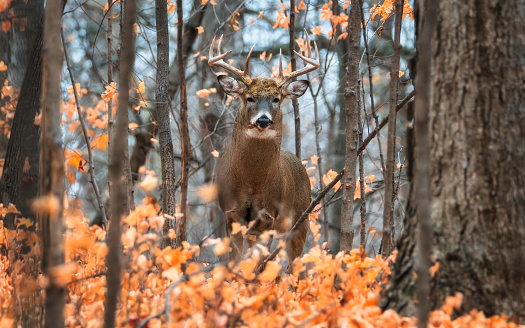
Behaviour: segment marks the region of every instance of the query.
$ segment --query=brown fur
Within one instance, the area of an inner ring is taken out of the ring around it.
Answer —
[[[228,230],[231,236],[231,223],[237,222],[247,226],[252,222],[251,233],[258,235],[266,230],[275,229],[280,235],[288,232],[308,206],[311,200],[310,183],[305,168],[296,156],[288,151],[280,149],[282,136],[282,113],[280,107],[284,97],[275,80],[267,78],[245,79],[244,92],[240,95],[242,102],[237,113],[231,139],[219,163],[217,177],[219,188],[219,203],[227,218]],[[258,103],[279,98],[278,106],[272,107],[272,118],[274,123],[270,126],[273,136],[262,138],[254,137],[246,133],[250,128],[250,115],[247,109],[247,97],[254,97]],[[302,254],[307,234],[307,222],[305,221],[287,244],[290,271],[293,260]],[[230,259],[239,260],[244,237],[239,233],[232,236]]]

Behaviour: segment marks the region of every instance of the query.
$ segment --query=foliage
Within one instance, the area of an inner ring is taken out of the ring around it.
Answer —
[[[251,256],[244,259],[236,266],[196,262],[201,248],[213,247],[218,253],[223,252],[228,242],[209,239],[201,247],[185,243],[181,249],[159,248],[159,232],[165,219],[157,214],[159,208],[155,199],[148,198],[124,220],[123,249],[124,256],[121,301],[118,313],[118,327],[137,327],[147,319],[147,327],[181,326],[190,327],[221,327],[238,326],[261,327],[307,326],[368,327],[411,327],[416,325],[416,318],[398,316],[393,310],[381,311],[377,304],[381,286],[386,281],[390,271],[389,261],[379,256],[373,259],[355,249],[349,254],[340,253],[333,258],[319,244],[293,264],[293,275],[280,275],[283,266],[277,262],[270,262],[262,273],[257,275],[254,271],[259,258],[268,252],[260,246]],[[105,256],[107,252],[104,230],[97,226],[89,227],[88,221],[77,208],[78,202],[70,199],[64,214],[67,226],[66,239],[67,264],[55,270],[49,279],[56,279],[69,289],[65,311],[66,327],[101,327],[103,322],[103,309],[105,289]],[[32,224],[20,218],[17,232],[0,227],[0,245],[3,251],[0,261],[0,324],[8,326],[28,315],[37,317],[46,280],[39,274],[35,263],[40,251],[36,234],[27,230]],[[441,310],[432,312],[430,318],[431,327],[517,327],[504,317],[487,318],[477,311],[452,320],[453,309],[460,307],[462,296],[458,294],[449,298]],[[17,210],[12,207],[2,210],[3,215]],[[185,276],[182,271],[182,265],[186,266]],[[286,257],[283,250],[278,257]]]

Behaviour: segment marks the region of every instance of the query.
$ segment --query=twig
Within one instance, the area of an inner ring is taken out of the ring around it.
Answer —
[[[108,0],[108,9],[106,14],[108,22],[107,28],[108,28],[107,34],[108,60],[108,71],[107,75],[108,83],[109,87],[113,81],[113,29],[113,22],[112,18],[113,12],[113,0]],[[113,130],[113,98],[108,101],[107,119],[108,123],[107,127],[108,143],[107,152],[108,150],[108,164],[111,163],[111,153]],[[108,189],[110,195],[111,193],[111,185],[108,178]]]
[[[95,180],[95,176],[94,172],[95,168],[92,154],[92,150],[87,129],[81,110],[80,105],[80,101],[77,90],[75,80],[71,68],[68,55],[67,48],[62,29],[61,30],[61,37],[63,45],[64,51],[64,55],[66,62],[67,67],[70,77],[72,84],[73,92],[80,123],[88,152],[88,158],[90,165],[89,171],[91,182],[101,213],[104,225],[107,227],[107,220],[105,208],[101,198],[99,189],[97,184]]]
[[[366,224],[366,201],[365,190],[364,167],[364,156],[362,152],[358,155],[359,157],[359,170],[360,192],[360,196],[361,200],[360,211],[361,216],[360,225],[360,244],[363,251],[364,251],[366,244],[366,230],[365,232]],[[364,125],[363,121],[361,117],[361,107],[362,106],[358,105],[358,124],[359,132],[358,134],[359,146],[363,145],[363,135]],[[358,99],[358,104],[360,101]]]
[[[365,149],[370,142],[387,123],[388,123],[390,114],[388,116],[383,119],[379,125],[379,128],[372,131],[367,137],[359,148],[357,152],[358,155]],[[414,97],[415,93],[415,91],[413,91],[407,95],[401,102],[399,102],[395,109],[396,113],[407,103]]]

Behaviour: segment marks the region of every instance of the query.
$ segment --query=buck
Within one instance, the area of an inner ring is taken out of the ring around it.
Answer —
[[[269,229],[283,235],[290,230],[309,205],[311,198],[310,182],[305,168],[297,157],[289,151],[281,149],[283,122],[283,115],[281,105],[284,99],[293,99],[302,96],[310,85],[307,80],[291,81],[296,77],[306,74],[319,68],[319,56],[317,46],[314,42],[317,61],[312,59],[310,43],[307,35],[308,51],[308,58],[296,52],[297,56],[306,62],[306,67],[283,75],[281,54],[279,60],[279,73],[277,78],[250,77],[250,58],[253,48],[249,51],[243,72],[223,61],[232,51],[221,54],[222,35],[218,45],[218,56],[213,56],[215,37],[210,48],[208,64],[225,70],[235,75],[237,79],[223,74],[218,76],[219,85],[226,94],[240,98],[241,102],[236,115],[231,138],[219,162],[217,173],[217,182],[219,190],[219,205],[225,214],[227,227],[231,240],[230,260],[238,261],[242,253],[244,236],[239,232],[232,235],[232,224],[236,222],[250,227],[246,235],[258,236]],[[291,271],[293,261],[302,254],[308,230],[307,221],[303,221],[292,238],[287,238],[286,249],[289,261],[288,272]],[[250,247],[255,243],[254,238],[246,238]]]

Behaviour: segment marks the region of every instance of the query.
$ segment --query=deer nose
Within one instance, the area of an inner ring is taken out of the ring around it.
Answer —
[[[262,128],[266,128],[272,124],[273,124],[273,121],[266,116],[267,115],[263,115],[257,119],[256,124],[258,126]]]

